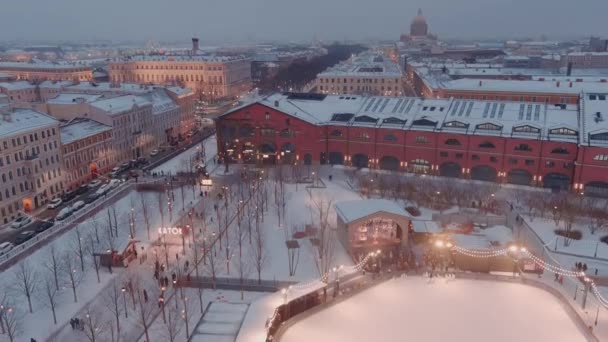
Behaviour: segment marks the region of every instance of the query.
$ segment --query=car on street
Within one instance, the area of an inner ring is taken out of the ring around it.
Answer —
[[[203,118],[201,119],[201,123],[204,127],[205,126],[209,125],[210,126],[214,125],[214,121],[212,119],[208,118]]]
[[[92,203],[98,199],[101,195],[96,192],[95,193],[88,195],[84,200],[85,203],[88,204]]]
[[[117,179],[112,179],[107,185],[109,189],[112,189],[120,185],[121,183],[121,181]]]
[[[83,208],[86,204],[84,201],[80,200],[76,202],[72,205],[72,212],[75,212]]]
[[[71,206],[69,206],[64,208],[57,214],[56,219],[56,220],[61,221],[72,215],[73,211]]]
[[[68,202],[75,198],[76,197],[76,193],[72,191],[68,191],[63,194],[61,198],[62,198],[63,202]]]
[[[144,165],[148,164],[148,160],[144,157],[139,157],[137,160],[137,164],[140,165]]]
[[[41,221],[37,222],[34,228],[34,230],[36,233],[40,233],[48,229],[54,225],[54,221],[50,220],[45,220],[47,221]]]
[[[121,169],[124,170],[128,169],[131,165],[131,163],[129,162],[123,162],[120,166]]]
[[[102,184],[101,180],[97,179],[96,179],[92,181],[88,184],[89,188],[94,188],[100,186]]]
[[[32,221],[31,217],[26,215],[24,215],[19,217],[11,223],[11,227],[15,229],[18,229],[23,227],[31,223]]]
[[[16,246],[24,243],[26,242],[35,236],[37,234],[33,231],[24,231],[17,235],[17,236],[14,241]]]
[[[155,149],[150,152],[150,156],[153,157],[157,155],[158,155],[159,151],[160,150]]]
[[[76,194],[79,195],[85,194],[89,189],[88,186],[88,184],[82,184],[84,185],[80,185],[75,191]]]
[[[121,167],[114,167],[111,171],[111,177],[116,177],[123,171]]]
[[[6,254],[11,251],[14,247],[14,245],[10,242],[2,242],[4,243],[0,243],[0,256],[2,256]]]
[[[63,202],[61,198],[55,198],[51,200],[47,206],[47,209],[55,209],[59,207]]]

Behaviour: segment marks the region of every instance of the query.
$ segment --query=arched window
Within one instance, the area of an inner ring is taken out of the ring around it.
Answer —
[[[593,160],[602,161],[608,161],[608,155],[603,154],[599,154],[594,156]]]
[[[480,144],[479,145],[480,148],[495,148],[495,145],[491,142],[489,141],[485,141]]]
[[[424,144],[428,143],[428,139],[424,136],[419,136],[415,138],[415,142],[417,143]]]
[[[461,144],[458,139],[449,138],[451,139],[447,139],[445,142],[446,145],[456,146],[460,146]]]
[[[336,137],[341,137],[342,135],[342,131],[336,129],[336,130],[331,131],[330,134],[331,136]]]
[[[388,134],[384,136],[384,140],[389,141],[396,141],[397,139],[398,138],[394,135],[392,134]]]
[[[553,154],[569,154],[569,151],[566,149],[562,147],[557,147],[550,152]]]

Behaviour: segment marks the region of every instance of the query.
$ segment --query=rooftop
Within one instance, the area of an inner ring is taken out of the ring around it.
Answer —
[[[98,122],[93,120],[85,119],[75,119],[68,123],[60,126],[61,144],[68,144],[81,139],[101,133],[107,131],[111,131],[111,127]]]
[[[400,66],[396,63],[392,62],[388,57],[378,53],[364,53],[357,56],[355,56],[328,69],[317,75],[317,77],[325,77],[364,76],[368,77],[372,76],[387,77],[401,77],[403,73]]]
[[[376,213],[379,212],[384,212],[406,217],[410,217],[406,211],[393,201],[381,199],[369,199],[367,200],[361,200],[347,201],[336,203],[335,208],[337,215],[340,216],[344,223],[349,223]]]
[[[502,136],[517,136],[535,139],[545,139],[571,141],[576,141],[578,133],[578,105],[558,106],[547,104],[520,102],[448,99],[425,99],[409,97],[394,97],[346,95],[333,95],[277,93],[254,101],[255,102],[280,111],[304,121],[317,125],[377,127],[406,130],[435,131],[453,132],[463,134]],[[251,104],[249,103],[229,111],[225,115]]]
[[[84,102],[88,103],[93,102],[103,97],[103,95],[93,94],[71,93],[61,93],[54,98],[47,101],[48,104],[71,104]]]
[[[242,55],[236,56],[230,56],[208,55],[134,55],[136,56],[123,57],[112,60],[112,62],[167,62],[171,61],[180,62],[214,62],[218,63],[242,60],[246,60],[248,58]]]
[[[27,81],[16,81],[14,82],[4,82],[0,83],[0,88],[3,88],[9,91],[23,90],[28,89],[34,89],[37,87]]]
[[[608,83],[598,82],[571,82],[565,83],[550,81],[520,80],[500,80],[486,79],[482,80],[474,79],[460,79],[444,82],[439,82],[439,87],[443,89],[469,91],[476,91],[483,90],[497,92],[537,93],[548,94],[579,94],[583,92],[599,93],[608,92]]]
[[[122,113],[131,110],[135,106],[142,107],[140,106],[152,105],[152,103],[145,99],[139,96],[131,95],[125,95],[108,99],[104,99],[96,101],[91,103],[91,106],[101,110],[105,112],[110,115],[114,115]]]
[[[50,116],[30,109],[14,109],[5,116],[4,114],[0,119],[0,136],[9,136],[38,129],[45,127],[51,127],[57,125],[58,121]]]
[[[91,69],[86,63],[79,63],[63,62],[59,63],[43,62],[0,62],[0,70],[7,70],[30,69],[50,69],[65,70],[80,69],[84,68]]]
[[[581,108],[581,121],[580,125],[581,129],[580,140],[580,144],[587,145],[601,146],[608,147],[608,91],[601,94],[587,93],[582,95]]]
[[[179,107],[167,94],[163,89],[158,89],[151,92],[141,95],[140,97],[151,103],[153,107],[153,114],[160,114],[168,111],[174,109],[178,109]]]

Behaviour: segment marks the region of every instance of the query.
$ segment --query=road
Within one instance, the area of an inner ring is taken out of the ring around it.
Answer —
[[[39,212],[32,215],[36,220],[28,225],[18,229],[11,228],[9,224],[0,229],[0,243],[8,241],[15,244],[15,240],[20,233],[26,231],[35,231],[41,223],[42,220],[54,219],[60,210],[73,204],[78,201],[83,200],[88,196],[94,193],[99,187],[90,188],[84,193],[75,197],[71,200],[61,204],[57,209],[43,209]],[[215,130],[211,128],[207,128],[200,131],[191,137],[182,142],[178,145],[160,153],[153,157],[149,157],[148,164],[143,167],[144,170],[152,169],[155,167],[164,163],[178,155],[184,151],[206,139],[214,134]],[[99,176],[103,183],[107,183],[110,179],[109,174]]]

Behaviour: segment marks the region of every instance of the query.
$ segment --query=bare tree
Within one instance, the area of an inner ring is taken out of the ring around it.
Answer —
[[[59,284],[59,277],[63,269],[60,256],[56,249],[54,243],[50,249],[49,254],[46,261],[44,265],[51,273],[53,277],[55,286],[56,287],[56,291],[60,291]]]
[[[98,244],[100,243],[100,239],[99,230],[101,229],[101,225],[97,218],[95,218],[91,220],[91,222],[93,229],[95,239]]]
[[[83,238],[78,226],[75,228],[75,232],[72,242],[71,240],[70,248],[72,252],[76,254],[79,260],[80,264],[81,273],[85,273],[85,260],[87,252],[86,249],[86,244],[83,244]]]
[[[117,335],[120,335],[120,318],[122,314],[126,308],[126,304],[124,296],[122,292],[122,288],[119,286],[118,281],[114,279],[111,284],[107,287],[103,293],[103,298],[104,306],[114,315],[116,327]]]
[[[311,208],[311,213],[313,218],[313,222],[317,222],[318,229],[316,238],[312,241],[312,246],[313,258],[315,262],[315,266],[320,277],[325,277],[329,272],[334,260],[335,242],[334,232],[329,223],[329,213],[332,206],[332,200],[322,201],[315,201],[314,205]],[[314,220],[315,216],[317,216],[318,220]]]
[[[214,290],[216,287],[216,282],[219,264],[218,263],[216,245],[218,240],[211,240],[207,249],[206,258],[208,267],[207,268],[207,272],[211,275],[213,288]]]
[[[285,231],[285,241],[287,249],[287,254],[289,270],[289,275],[294,276],[296,272],[298,266],[300,253],[300,246],[298,240],[294,239],[294,235],[298,230],[296,225],[292,224],[286,227]]]
[[[31,313],[33,312],[32,305],[32,297],[37,289],[39,279],[38,274],[32,266],[27,260],[25,260],[18,264],[17,268],[14,274],[15,278],[15,283],[14,285],[21,294],[26,297],[28,302],[29,312]]]
[[[139,195],[140,212],[147,230],[147,237],[150,242],[151,236],[151,223],[150,210],[149,208],[150,204],[148,198],[149,197],[146,197],[144,192],[140,192]]]
[[[86,250],[88,253],[93,264],[95,270],[98,283],[100,283],[100,276],[99,272],[100,266],[100,261],[97,255],[96,256],[97,251],[96,250],[95,239],[92,233],[91,232],[88,236],[88,244],[89,244]]]
[[[84,277],[84,273],[77,271],[77,264],[70,252],[65,252],[62,257],[63,266],[62,270],[64,274],[64,278],[66,279],[66,286],[72,289],[73,294],[74,302],[77,302],[77,288],[81,283]]]
[[[8,337],[10,342],[15,342],[17,338],[23,333],[24,313],[20,310],[15,307],[11,301],[6,301],[0,317],[1,319],[0,324],[3,324],[3,328]]]
[[[138,318],[138,324],[144,329],[144,333],[146,342],[150,342],[149,330],[152,323],[151,320],[155,312],[155,306],[152,300],[146,300],[143,294],[144,286],[139,282],[133,287],[137,294],[137,300],[138,304],[137,308]],[[157,294],[150,293],[151,298],[157,297]],[[152,289],[156,289],[155,285]],[[152,292],[151,289],[147,292]]]
[[[98,342],[102,336],[105,329],[105,325],[102,319],[102,313],[88,306],[85,310],[85,317],[82,321],[84,326],[83,332],[89,342]]]
[[[202,267],[200,264],[206,256],[203,254],[201,257],[201,249],[202,247],[197,239],[194,239],[192,249],[193,253],[194,265],[195,277],[200,280],[200,268]],[[204,311],[203,298],[203,290],[201,286],[197,286],[198,297],[200,306],[201,313],[202,315]],[[192,233],[194,238],[194,230]]]
[[[60,294],[58,287],[54,283],[54,275],[52,271],[47,273],[44,277],[42,285],[43,287],[43,291],[42,296],[46,306],[51,309],[54,323],[56,326],[57,322],[56,311],[58,295]]]
[[[170,306],[166,308],[167,314],[166,320],[164,322],[164,336],[166,341],[175,342],[182,328],[182,321],[180,317],[179,311],[174,306]]]
[[[260,216],[259,213],[256,217],[253,238],[253,245],[254,267],[257,273],[258,284],[261,284],[261,273],[267,262],[266,242],[265,233],[261,225],[260,220]]]
[[[3,318],[4,312],[4,308],[8,308],[10,305],[9,299],[9,295],[7,291],[4,291],[0,292],[0,309],[1,307],[0,311],[0,334],[7,334],[6,329],[4,325]]]
[[[275,206],[277,210],[278,225],[282,227],[282,221],[281,219],[285,217],[286,197],[284,166],[277,166],[274,170],[275,179],[274,180],[274,194]]]

